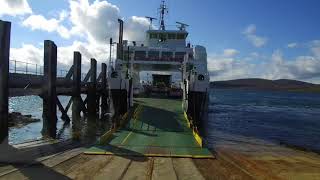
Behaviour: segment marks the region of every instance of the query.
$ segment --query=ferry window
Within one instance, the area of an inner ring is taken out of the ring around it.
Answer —
[[[131,54],[134,52],[130,50],[130,56],[128,55],[128,51],[126,50],[124,50],[124,60],[129,60],[131,58]]]
[[[177,34],[177,39],[185,39],[186,37],[186,35],[184,34]]]
[[[135,51],[135,55],[134,59],[137,60],[145,60],[146,58],[146,51]]]
[[[193,54],[189,54],[189,59],[193,59],[194,58]]]
[[[200,81],[204,81],[205,79],[204,75],[200,74],[198,77],[199,82]]]
[[[176,51],[175,56],[176,61],[178,61],[182,62],[184,59],[184,57],[186,53],[184,52],[177,52]]]
[[[169,33],[168,35],[168,39],[176,39],[176,34],[174,33]]]
[[[150,33],[150,39],[158,39],[158,34],[156,33]]]
[[[159,34],[159,38],[160,42],[164,42],[167,38],[166,35],[168,34]]]
[[[166,61],[171,60],[173,56],[173,52],[162,52],[162,59]]]
[[[159,51],[149,51],[148,56],[149,54],[149,59],[152,60],[159,60]]]

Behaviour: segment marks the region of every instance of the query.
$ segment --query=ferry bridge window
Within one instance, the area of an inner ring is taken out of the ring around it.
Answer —
[[[189,59],[193,59],[194,58],[193,54],[189,54]]]
[[[186,35],[184,34],[177,34],[177,39],[181,39],[179,40],[184,39],[186,38]]]
[[[146,51],[135,51],[135,55],[134,59],[137,60],[145,60],[146,58]]]
[[[204,75],[200,74],[198,77],[199,82],[200,81],[203,81],[205,79]]]
[[[124,52],[124,60],[130,60],[131,56],[130,56],[128,55],[128,51],[126,49]],[[134,52],[132,51],[130,51],[130,55]]]
[[[156,33],[150,33],[150,39],[158,39],[158,34]]]
[[[159,51],[149,51],[149,60],[159,60]]]
[[[173,52],[162,52],[162,60],[166,61],[170,61],[171,60],[173,56]]]
[[[182,61],[184,60],[184,57],[186,53],[184,52],[176,52],[175,55],[175,61],[183,62]]]
[[[159,41],[162,42],[166,41],[167,37],[165,36],[168,34],[162,34],[164,33],[160,34],[159,35]]]
[[[169,33],[168,35],[168,39],[176,39],[176,34],[174,33]]]

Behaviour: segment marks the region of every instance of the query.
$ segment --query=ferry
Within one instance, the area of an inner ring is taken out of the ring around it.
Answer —
[[[110,68],[111,86],[114,95],[121,94],[121,91],[125,92],[130,92],[132,96],[138,97],[141,96],[161,96],[167,98],[182,98],[182,106],[185,113],[189,120],[190,125],[197,133],[201,134],[205,122],[207,118],[209,82],[210,78],[207,67],[207,55],[205,47],[198,45],[194,45],[187,41],[189,34],[187,30],[189,25],[177,21],[177,29],[167,29],[165,21],[165,16],[168,12],[168,8],[163,0],[159,9],[159,28],[155,28],[152,22],[158,19],[151,17],[146,17],[150,22],[150,28],[145,32],[145,41],[123,40],[123,22],[119,19],[120,24],[119,41],[117,48],[117,57],[114,63]],[[148,80],[141,80],[141,72],[148,72]],[[178,80],[173,78],[176,74],[180,75]],[[132,87],[129,87],[130,81],[130,77],[132,80]],[[121,90],[122,86],[125,90]],[[128,103],[133,105],[133,102]],[[132,88],[130,91],[128,88]]]

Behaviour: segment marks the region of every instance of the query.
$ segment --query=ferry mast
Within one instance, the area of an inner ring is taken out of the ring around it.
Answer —
[[[160,30],[165,30],[165,26],[164,19],[165,14],[168,13],[168,9],[166,5],[164,0],[163,0],[161,5],[160,6],[159,10],[160,12]]]

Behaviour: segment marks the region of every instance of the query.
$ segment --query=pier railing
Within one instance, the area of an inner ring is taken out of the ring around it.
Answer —
[[[15,60],[10,60],[9,63],[9,72],[12,73],[20,74],[37,75],[44,75],[43,69],[44,67],[43,65],[27,62]],[[57,69],[57,77],[64,77],[67,75],[68,71],[69,70],[63,69]],[[84,79],[86,75],[87,74],[83,73],[81,75],[81,80],[85,80]]]

